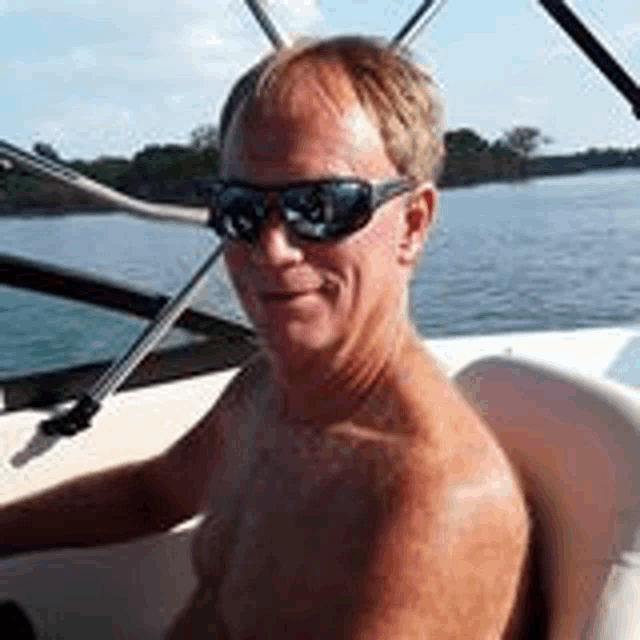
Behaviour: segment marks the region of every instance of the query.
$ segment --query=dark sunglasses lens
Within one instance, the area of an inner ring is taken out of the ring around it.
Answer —
[[[336,238],[356,230],[368,216],[370,197],[367,186],[357,182],[336,182],[310,186],[290,187],[283,192],[281,198],[284,215],[296,233],[305,238],[321,240]]]
[[[220,235],[234,239],[241,238],[248,241],[252,241],[257,237],[259,227],[266,214],[264,198],[262,194],[241,186],[236,187],[231,186],[222,190],[216,197],[216,213],[214,226]]]

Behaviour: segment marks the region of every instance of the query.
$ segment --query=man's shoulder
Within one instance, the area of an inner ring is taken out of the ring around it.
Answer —
[[[449,552],[455,545],[460,558],[465,557],[471,567],[476,561],[480,567],[493,552],[497,558],[510,551],[517,558],[526,547],[531,525],[521,478],[495,434],[478,413],[468,404],[426,346],[414,349],[412,362],[401,388],[402,413],[398,411],[394,417],[411,436],[405,475],[415,501],[412,505],[437,529],[447,534]],[[520,570],[513,567],[515,574]]]
[[[496,444],[488,440],[481,425],[472,424],[464,437],[447,439],[434,448],[432,439],[414,437],[403,472],[395,475],[397,484],[390,494],[397,497],[387,526],[383,528],[369,577],[372,585],[389,594],[372,618],[372,628],[408,629],[407,636],[420,629],[437,637],[467,637],[498,638],[506,627],[515,603],[521,576],[528,570],[525,564],[531,528],[525,497],[515,472]],[[393,602],[393,594],[401,594],[405,598],[416,602],[415,610],[408,611]],[[396,628],[394,605],[398,608]]]

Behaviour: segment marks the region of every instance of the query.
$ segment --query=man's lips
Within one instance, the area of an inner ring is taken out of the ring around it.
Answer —
[[[312,293],[314,291],[308,290],[304,290],[302,291],[274,291],[262,292],[260,295],[264,300],[269,301],[287,301],[302,296]]]

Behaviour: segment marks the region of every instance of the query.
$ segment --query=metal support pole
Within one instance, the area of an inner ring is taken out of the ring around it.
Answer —
[[[276,50],[291,46],[291,40],[282,29],[280,29],[271,16],[267,13],[259,0],[246,0],[246,4],[260,26]]]
[[[109,395],[114,392],[133,371],[142,360],[160,341],[191,302],[204,282],[206,276],[223,251],[224,241],[212,253],[181,291],[166,303],[152,323],[149,324],[123,356],[112,364],[87,393],[67,412],[44,421],[40,425],[42,431],[47,435],[72,435],[89,427],[91,419],[100,408],[100,403]]]
[[[561,27],[610,81],[623,95],[630,103],[636,117],[640,119],[640,88],[629,75],[591,33],[570,8],[561,0],[540,0],[542,5]]]
[[[426,0],[423,3],[409,19],[392,40],[390,45],[393,47],[399,46],[416,26],[419,21],[429,8],[434,4],[435,0]]]
[[[122,193],[90,178],[61,163],[45,157],[31,154],[0,139],[0,158],[4,157],[8,159],[14,164],[24,169],[55,180],[70,187],[78,192],[90,195],[102,202],[107,203],[114,208],[123,210],[140,217],[161,220],[181,222],[202,226],[207,226],[209,213],[207,207],[193,207],[147,202]]]

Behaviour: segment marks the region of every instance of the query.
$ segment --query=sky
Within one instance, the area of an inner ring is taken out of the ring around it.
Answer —
[[[270,45],[241,0],[7,0],[0,0],[0,87],[0,138],[29,150],[37,140],[51,144],[64,159],[131,156],[148,144],[189,143],[191,130],[202,124],[216,124],[224,98],[234,79],[268,50]],[[448,130],[469,126],[491,142],[515,125],[535,126],[552,139],[543,153],[568,153],[595,148],[640,146],[640,121],[633,117],[630,107],[534,0],[437,0],[440,10],[410,43],[416,59],[430,67],[444,95]],[[290,34],[332,35],[345,32],[393,36],[418,5],[418,0],[269,0],[266,5]],[[569,3],[632,76],[640,84],[640,2],[636,0],[573,0]]]

